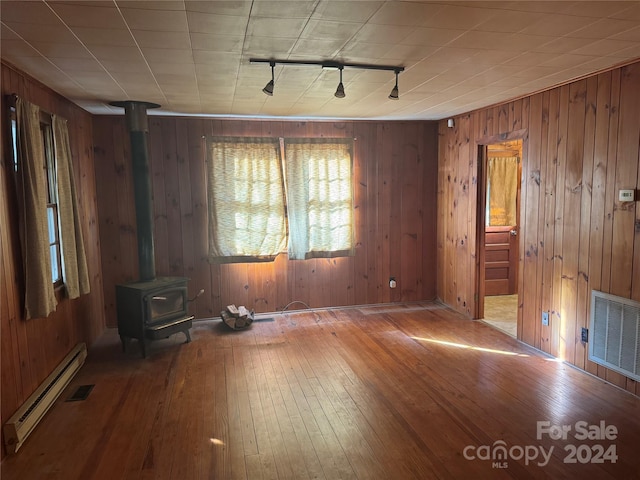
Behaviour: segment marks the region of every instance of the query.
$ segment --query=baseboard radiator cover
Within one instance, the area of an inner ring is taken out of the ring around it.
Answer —
[[[594,290],[591,296],[591,308],[589,334],[589,360],[604,366],[640,382],[640,302]]]
[[[7,453],[16,453],[65,388],[83,365],[87,355],[87,351],[85,343],[78,343],[73,349],[27,400],[3,426],[4,441]]]

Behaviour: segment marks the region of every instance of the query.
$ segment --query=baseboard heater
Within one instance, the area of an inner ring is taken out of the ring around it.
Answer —
[[[75,375],[83,365],[87,355],[87,351],[85,343],[80,343],[69,353],[57,367],[27,400],[5,424],[3,428],[4,440],[7,453],[16,453],[24,442]]]
[[[591,313],[589,333],[589,360],[604,366],[635,380],[640,382],[640,303],[629,299],[593,290],[591,297]]]

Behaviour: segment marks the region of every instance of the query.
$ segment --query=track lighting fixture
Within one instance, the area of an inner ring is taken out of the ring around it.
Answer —
[[[270,62],[271,70],[271,79],[262,90],[265,94],[269,96],[273,96],[274,84],[274,72],[275,62]]]
[[[395,85],[392,90],[388,98],[393,100],[397,100],[399,99],[398,80],[399,70],[395,70]]]
[[[340,81],[336,91],[334,95],[338,98],[343,98],[345,97],[345,93],[343,84],[342,79],[342,75],[343,67],[341,66],[339,67],[340,77]]]
[[[344,86],[342,82],[342,70],[346,67],[373,70],[393,71],[395,74],[395,84],[388,98],[395,100],[399,99],[398,80],[398,76],[400,72],[404,71],[404,67],[372,64],[347,63],[332,61],[318,61],[263,59],[253,58],[249,60],[251,64],[263,63],[267,63],[271,66],[272,74],[272,78],[263,89],[264,93],[271,96],[273,95],[274,81],[274,68],[276,64],[286,65],[311,66],[318,66],[329,69],[336,69],[340,71],[340,82],[334,95],[338,98],[345,98]]]

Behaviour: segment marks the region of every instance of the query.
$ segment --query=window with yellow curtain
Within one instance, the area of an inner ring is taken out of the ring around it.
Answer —
[[[512,226],[516,225],[516,200],[518,184],[518,171],[519,157],[489,157],[488,162],[487,210],[486,220],[487,226]]]
[[[289,240],[288,253],[290,259],[344,256],[354,254],[353,229],[352,157],[352,139],[323,139],[285,139],[285,172],[289,230]]]
[[[269,261],[286,248],[286,234],[284,188],[280,157],[279,139],[269,138],[229,137],[207,137],[207,167],[209,219],[209,255],[210,261],[221,263],[257,261]]]

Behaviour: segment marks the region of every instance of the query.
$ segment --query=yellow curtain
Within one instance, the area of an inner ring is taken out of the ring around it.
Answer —
[[[488,160],[488,187],[487,192],[488,202],[488,225],[493,226],[515,226],[517,221],[516,208],[516,200],[518,185],[518,165],[519,161],[518,157],[490,157]]]
[[[208,166],[209,240],[209,260],[220,263],[274,260],[275,256],[286,249],[286,232],[283,179],[280,158],[279,140],[270,138],[228,137],[207,137]]]
[[[43,142],[40,129],[40,108],[18,97],[16,103],[18,166],[18,187],[20,191],[20,215],[21,239],[25,280],[25,315],[27,319],[47,316],[56,309],[57,303],[53,287],[50,257],[49,235],[47,219],[47,184],[45,171],[46,163]]]
[[[352,139],[285,139],[285,156],[286,188],[289,224],[289,259],[295,259],[354,255],[352,189]]]
[[[68,132],[67,121],[53,114],[52,121],[56,163],[58,205],[60,221],[60,237],[62,249],[63,277],[65,288],[70,299],[76,298],[83,294],[89,293],[90,285],[81,225],[81,218],[77,200],[75,184],[72,168],[71,152]]]

